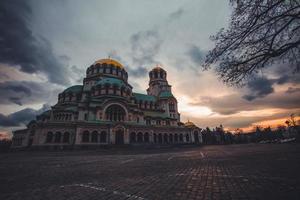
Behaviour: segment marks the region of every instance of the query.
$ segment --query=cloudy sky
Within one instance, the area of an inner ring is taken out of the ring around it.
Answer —
[[[214,127],[221,124],[231,130],[242,127],[246,130],[257,124],[274,124],[282,123],[292,113],[300,113],[300,99],[299,74],[294,75],[283,65],[269,67],[258,74],[243,87],[230,87],[223,84],[218,78],[213,70],[202,72],[201,65],[206,54],[215,44],[208,38],[217,32],[222,27],[226,28],[230,19],[231,8],[227,0],[127,0],[94,0],[85,1],[73,0],[33,0],[25,1],[5,0],[0,3],[0,133],[9,133],[13,130],[20,128],[37,114],[45,110],[56,103],[58,93],[65,88],[75,84],[81,84],[87,67],[96,60],[110,56],[121,62],[129,73],[129,82],[134,88],[135,92],[145,92],[148,82],[147,72],[158,63],[168,71],[168,80],[179,103],[179,110],[183,121],[191,120],[201,127]]]

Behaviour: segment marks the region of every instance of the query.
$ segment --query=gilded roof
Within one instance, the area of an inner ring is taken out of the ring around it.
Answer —
[[[105,64],[109,65],[110,64],[114,65],[119,68],[122,69],[124,69],[123,65],[117,61],[109,58],[107,59],[102,59],[98,60],[93,64]]]
[[[186,127],[196,127],[196,125],[192,122],[189,121],[184,124]]]

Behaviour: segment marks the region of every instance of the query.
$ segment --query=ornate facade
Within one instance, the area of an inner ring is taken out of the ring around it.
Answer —
[[[184,123],[180,122],[180,115],[178,111],[177,102],[176,98],[172,95],[171,85],[168,84],[166,71],[159,67],[153,68],[149,73],[149,87],[146,94],[134,93],[132,87],[128,82],[128,74],[122,64],[112,59],[102,59],[97,61],[86,70],[86,76],[83,81],[83,85],[76,85],[68,88],[58,95],[58,102],[49,110],[36,117],[36,119],[28,124],[27,129],[19,130],[14,132],[13,143],[13,147],[56,147],[58,146],[63,148],[84,146],[88,147],[115,144],[173,144],[196,143],[202,143],[202,136],[199,128],[190,122]]]

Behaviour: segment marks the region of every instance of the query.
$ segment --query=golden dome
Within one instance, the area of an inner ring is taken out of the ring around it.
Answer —
[[[195,127],[196,125],[192,122],[189,121],[184,124],[186,127]]]
[[[101,59],[95,62],[94,65],[97,64],[107,64],[107,65],[111,64],[121,69],[124,69],[123,65],[117,61],[109,58],[107,59]]]
[[[162,65],[157,64],[156,67],[153,68],[152,71],[166,71],[160,66]]]

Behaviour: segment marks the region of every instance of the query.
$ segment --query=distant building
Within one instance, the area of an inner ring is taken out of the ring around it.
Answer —
[[[15,131],[13,138],[13,147],[62,147],[67,148],[71,146],[96,146],[112,144],[172,144],[195,143],[202,143],[202,136],[199,128],[191,122],[184,123],[180,122],[180,115],[178,111],[177,102],[167,81],[167,72],[163,69],[159,67],[153,68],[149,73],[149,87],[146,94],[134,93],[131,86],[128,82],[128,74],[122,64],[112,59],[102,59],[97,61],[87,69],[86,76],[83,81],[83,85],[75,85],[68,88],[58,95],[58,102],[49,110],[36,117],[36,120],[29,123],[27,129]]]

